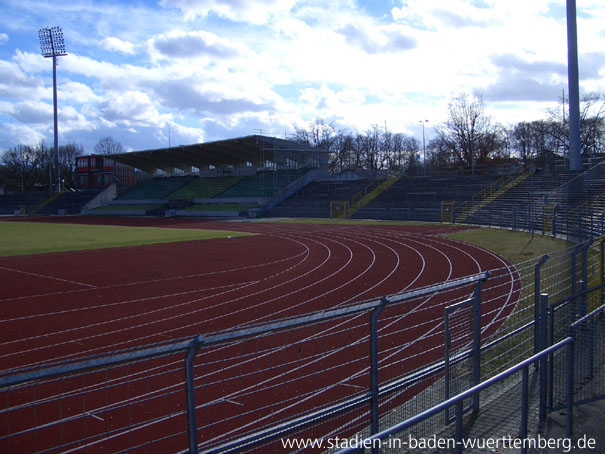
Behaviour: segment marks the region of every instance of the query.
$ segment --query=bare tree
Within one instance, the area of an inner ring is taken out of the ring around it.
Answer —
[[[59,158],[60,174],[62,181],[62,187],[64,188],[71,189],[75,187],[76,175],[76,158],[84,154],[83,151],[83,146],[73,142],[59,147]]]
[[[46,191],[50,186],[50,175],[52,148],[42,141],[36,146],[19,144],[12,148],[6,150],[1,154],[0,159],[2,165],[0,171],[0,178],[4,185],[6,190],[13,192]],[[59,157],[60,175],[65,185],[69,187],[74,187],[75,171],[75,158],[83,153],[83,146],[73,143],[59,147]]]
[[[34,148],[29,145],[20,144],[12,148],[4,150],[0,158],[2,165],[0,178],[6,191],[13,192],[24,192],[28,191],[32,188],[34,183],[35,155]]]
[[[580,121],[581,127],[580,136],[582,156],[592,156],[602,149],[603,143],[605,140],[605,96],[595,93],[589,93],[581,97],[581,102]],[[565,155],[569,152],[569,125],[567,121],[568,115],[568,110],[556,108],[558,109],[548,109],[548,114],[552,128],[550,133],[557,144],[559,153]],[[565,98],[560,100],[568,105]]]
[[[367,130],[365,134],[360,137],[360,142],[363,147],[364,167],[369,170],[374,174],[382,168],[381,141],[382,130],[375,124],[371,129]]]
[[[455,160],[474,172],[477,165],[484,163],[501,145],[500,129],[492,123],[490,117],[485,114],[481,95],[459,94],[448,104],[448,118],[445,123],[437,127],[437,135],[442,147],[446,147],[453,155]]]
[[[116,141],[110,136],[107,136],[100,139],[96,144],[94,148],[95,153],[102,155],[117,154],[125,152],[121,143]]]
[[[355,167],[354,162],[355,150],[353,138],[350,134],[342,132],[337,135],[335,143],[334,143],[329,163],[329,171],[332,172],[342,171],[350,168]]]
[[[558,147],[558,142],[553,134],[556,127],[552,121],[544,120],[537,120],[530,122],[521,122],[515,125],[511,131],[512,148],[515,150],[522,161],[537,160],[544,161],[553,157],[557,151]]]
[[[295,129],[295,134],[294,141],[326,150],[331,151],[333,146],[336,142],[337,134],[336,130],[333,124],[327,124],[321,119],[317,119],[312,123],[310,123],[308,129],[298,128]]]

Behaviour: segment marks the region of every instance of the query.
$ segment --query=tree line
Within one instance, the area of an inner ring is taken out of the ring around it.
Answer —
[[[297,128],[293,140],[330,151],[329,167],[331,172],[361,168],[374,172],[385,170],[403,172],[409,175],[415,175],[427,168],[444,167],[463,169],[471,173],[487,165],[515,159],[524,163],[533,162],[541,166],[553,166],[556,159],[569,157],[569,127],[566,108],[548,110],[544,119],[504,126],[494,122],[486,112],[481,95],[459,94],[449,102],[446,120],[434,128],[435,135],[426,143],[426,162],[424,158],[424,146],[414,137],[400,133],[393,133],[377,125],[363,132],[354,132],[344,129],[338,130],[333,124],[317,120],[306,128]],[[605,97],[598,94],[588,94],[581,99],[581,147],[583,157],[591,157],[601,153],[605,144]]]
[[[5,192],[18,192],[49,191],[51,186],[51,175],[53,147],[41,142],[36,146],[20,144],[2,152],[2,164],[0,168],[0,179]],[[70,143],[59,147],[59,174],[62,181],[62,187],[73,188],[75,184],[75,161],[77,156],[83,154],[82,146],[74,143]]]
[[[28,145],[20,144],[3,151],[0,155],[0,187],[7,193],[30,192],[50,192],[51,184],[51,172],[54,147],[42,141],[35,145]],[[62,190],[71,190],[76,188],[76,158],[84,154],[83,145],[74,143],[58,146],[59,175]],[[104,137],[98,141],[95,147],[95,154],[109,154],[120,153],[124,151],[122,145],[110,137]]]

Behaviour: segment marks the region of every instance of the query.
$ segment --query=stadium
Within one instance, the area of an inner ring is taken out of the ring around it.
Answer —
[[[0,446],[5,453],[38,452],[400,452],[387,447],[407,440],[454,439],[453,451],[462,451],[461,440],[548,435],[547,428],[558,423],[571,439],[576,408],[605,397],[604,330],[604,225],[605,164],[592,160],[580,171],[565,170],[565,166],[510,162],[479,169],[442,168],[427,175],[347,169],[329,172],[329,151],[261,134],[212,142],[139,152],[78,157],[77,191],[48,195],[0,195],[4,244],[0,264],[2,292]]]

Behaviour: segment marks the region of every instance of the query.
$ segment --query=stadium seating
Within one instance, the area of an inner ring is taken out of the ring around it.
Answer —
[[[269,197],[280,189],[304,175],[309,169],[284,169],[259,172],[255,175],[241,176],[198,178],[193,176],[167,177],[157,177],[149,180],[145,180],[130,188],[118,197],[118,200],[134,200],[138,201],[153,200],[183,200],[206,199],[218,197],[222,199],[229,198],[248,198]]]
[[[573,172],[553,172],[543,173],[539,172],[532,175],[504,193],[476,213],[470,216],[469,222],[487,225],[497,221],[501,227],[518,227],[517,223],[522,224],[523,216],[527,216],[528,207],[541,212],[545,203],[548,203],[552,193],[560,186],[565,184],[578,174]],[[569,209],[568,203],[560,203],[559,209],[565,211]]]
[[[23,215],[30,212],[41,203],[49,196],[48,193],[26,193],[22,194],[8,194],[0,196],[0,215],[13,215],[20,211],[24,211]]]
[[[170,194],[176,191],[189,183],[193,180],[193,176],[180,176],[176,177],[157,177],[149,180],[145,180],[130,188],[117,198],[121,200],[153,200],[164,199]]]
[[[355,180],[338,180],[314,181],[280,204],[271,210],[269,215],[276,216],[330,217],[330,206],[332,201],[347,201],[351,199],[370,184],[372,180],[364,179],[357,179]]]
[[[34,193],[18,194],[0,195],[0,215],[13,215],[18,212],[22,214],[50,215],[63,214],[79,214],[83,206],[97,194],[95,191],[77,191],[73,192],[63,192],[50,198],[49,193]]]
[[[571,216],[579,223],[590,224],[594,220],[581,213],[589,212],[593,218],[597,212],[602,218],[605,211],[605,178],[600,181],[598,173],[578,179],[578,191],[565,191],[556,188],[577,177],[577,173],[543,171],[521,175],[526,179],[516,178],[510,184],[502,185],[504,174],[464,175],[443,173],[438,176],[418,176],[401,178],[353,214],[353,218],[366,218],[441,222],[442,202],[454,202],[454,222],[521,228],[527,228],[531,215],[537,218],[531,222],[537,226],[538,217],[548,218],[553,209],[554,223],[563,224]],[[111,203],[114,209],[104,208],[96,212],[129,214],[133,211],[149,214],[160,214],[167,210],[173,215],[241,215],[252,208],[261,208],[269,199],[274,202],[265,208],[264,214],[271,216],[316,217],[330,217],[333,202],[347,202],[351,205],[376,179],[305,181],[303,186],[290,196],[290,191],[281,193],[281,197],[275,198],[279,191],[306,174],[309,169],[263,170],[254,175],[204,178],[188,176],[153,178],[142,182],[131,188]],[[586,181],[590,181],[591,189],[587,194],[583,192]],[[487,193],[490,197],[480,196]],[[49,210],[56,208],[49,205]]]
[[[188,200],[204,198],[211,198],[217,196],[228,188],[236,184],[246,177],[240,176],[233,176],[231,177],[197,178],[194,179],[183,187],[168,195],[167,199],[188,199]]]
[[[77,191],[75,192],[64,192],[47,203],[39,206],[33,214],[44,215],[67,214],[80,214],[83,206],[94,197],[98,194],[94,191]]]
[[[265,171],[246,177],[216,196],[223,198],[241,198],[264,197],[268,197],[280,189],[304,175],[309,169],[282,169],[284,170]]]
[[[477,176],[466,176],[412,177],[402,178],[362,209],[355,213],[354,218],[373,218],[428,221],[440,221],[441,203],[445,201],[463,202],[472,199],[473,195],[490,185],[499,178],[499,175],[481,175]]]

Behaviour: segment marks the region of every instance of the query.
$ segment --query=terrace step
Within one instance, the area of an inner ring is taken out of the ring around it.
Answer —
[[[365,195],[355,203],[351,207],[346,214],[346,218],[350,218],[358,211],[367,205],[376,198],[382,193],[398,181],[401,177],[395,176],[387,179],[381,183]]]
[[[473,197],[472,206],[454,219],[458,223],[463,223],[471,216],[510,190],[517,186],[531,175],[533,173],[529,171],[524,171],[516,177],[511,179],[511,178],[496,182],[500,186],[496,189],[493,184],[489,190],[482,190]]]

